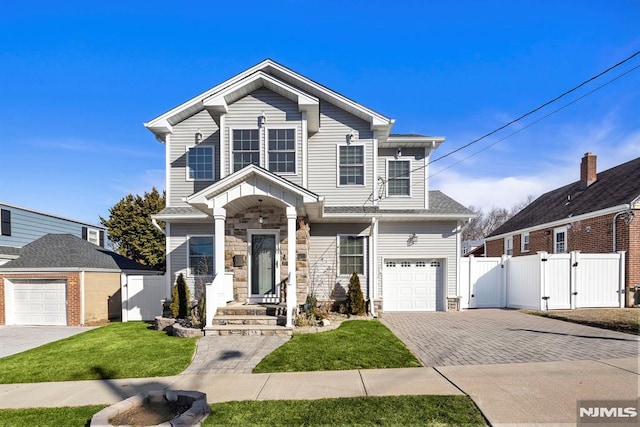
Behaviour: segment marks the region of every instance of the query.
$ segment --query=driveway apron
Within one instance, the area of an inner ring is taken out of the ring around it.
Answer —
[[[590,360],[638,357],[639,340],[636,336],[522,313],[514,310],[488,309],[478,309],[456,312],[407,313],[384,313],[381,320],[394,334],[400,338],[425,366],[445,366]]]

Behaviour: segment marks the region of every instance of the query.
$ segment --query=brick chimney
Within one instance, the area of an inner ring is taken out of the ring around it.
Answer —
[[[589,152],[587,152],[582,159],[581,164],[580,173],[580,177],[581,189],[583,190],[595,182],[597,178],[596,165],[596,155]]]

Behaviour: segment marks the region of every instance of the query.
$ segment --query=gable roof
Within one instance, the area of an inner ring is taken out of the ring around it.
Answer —
[[[509,220],[490,234],[489,238],[536,226],[616,207],[632,204],[640,195],[640,157],[597,174],[597,180],[582,191],[580,180],[551,191],[542,195]]]
[[[0,271],[7,270],[13,271],[22,270],[90,270],[127,271],[143,271],[151,273],[155,271],[151,267],[143,265],[118,254],[95,245],[70,234],[48,234],[20,248],[20,257],[0,266]]]
[[[317,114],[317,99],[321,99],[331,103],[370,123],[371,129],[380,131],[383,138],[388,135],[395,121],[380,114],[274,61],[270,59],[265,60],[168,111],[144,124],[160,141],[164,142],[165,134],[172,132],[172,126],[201,111],[208,107],[212,112],[225,110],[227,104],[246,94],[262,86],[267,87],[291,99],[296,98],[302,112],[308,110],[313,114]],[[315,118],[310,117],[309,122],[312,128]]]

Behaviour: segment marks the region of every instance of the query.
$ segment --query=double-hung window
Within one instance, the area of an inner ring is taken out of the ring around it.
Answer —
[[[233,168],[234,172],[237,171],[250,164],[260,165],[260,138],[258,129],[235,129],[233,132]]]
[[[268,169],[273,172],[278,173],[295,173],[295,159],[296,155],[295,148],[295,129],[268,129]]]
[[[361,275],[364,274],[365,246],[365,236],[342,235],[338,237],[339,253],[339,274],[344,275],[351,275],[354,271]]]
[[[209,276],[213,274],[213,247],[214,241],[213,236],[191,236],[188,241],[189,245],[189,274],[192,276]]]
[[[510,236],[505,238],[504,245],[505,245],[504,252],[507,255],[513,255],[513,236]]]
[[[521,252],[529,252],[529,241],[530,243],[529,237],[529,233],[527,232],[528,233],[523,233],[521,236]]]
[[[387,164],[387,196],[410,196],[410,160],[389,160]]]
[[[339,185],[364,185],[364,145],[347,145],[345,146],[339,146]]]
[[[554,253],[563,253],[567,252],[567,227],[562,227],[564,228],[559,228],[554,230]]]
[[[196,146],[188,149],[187,158],[188,156],[188,180],[198,181],[199,180],[214,180],[213,171],[213,146]]]

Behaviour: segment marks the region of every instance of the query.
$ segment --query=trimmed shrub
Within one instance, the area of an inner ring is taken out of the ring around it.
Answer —
[[[366,308],[358,274],[354,271],[352,275],[350,280],[347,295],[346,306],[348,314],[356,315],[360,315],[365,314]]]
[[[182,273],[180,273],[178,277],[175,285],[172,289],[172,300],[170,306],[171,311],[174,318],[179,319],[187,317],[189,314],[189,302],[190,300],[189,289]]]

